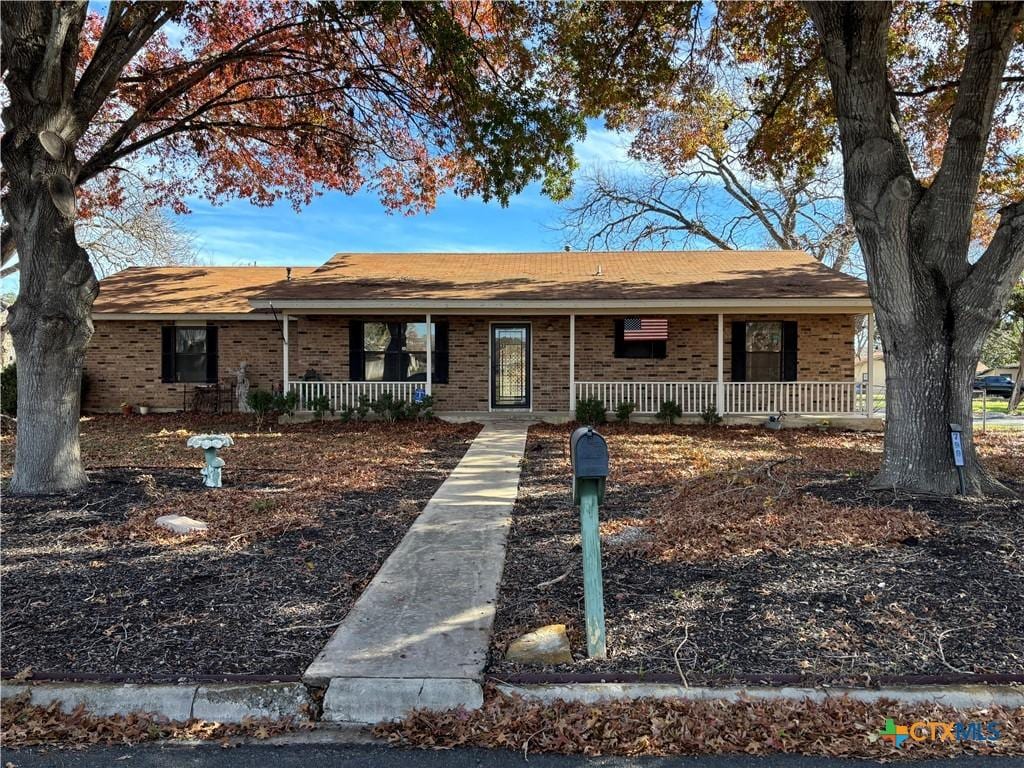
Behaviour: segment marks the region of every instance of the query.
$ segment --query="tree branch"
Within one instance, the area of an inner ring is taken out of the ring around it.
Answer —
[[[914,231],[923,236],[925,247],[921,249],[932,261],[943,263],[955,281],[966,272],[968,265],[965,256],[970,239],[976,198],[1000,86],[1014,38],[1016,24],[1024,18],[1024,3],[980,3],[972,6],[966,54],[955,103],[951,112],[948,136],[939,169],[923,200],[924,205],[914,213]]]

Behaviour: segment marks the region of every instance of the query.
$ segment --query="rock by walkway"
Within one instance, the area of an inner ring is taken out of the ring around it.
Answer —
[[[498,422],[486,426],[373,579],[321,653],[315,659],[303,677],[308,684],[329,684],[324,703],[324,719],[339,722],[371,722],[400,717],[413,708],[479,707],[482,703],[481,678],[487,655],[512,508],[517,494],[521,460],[525,449],[527,424]]]

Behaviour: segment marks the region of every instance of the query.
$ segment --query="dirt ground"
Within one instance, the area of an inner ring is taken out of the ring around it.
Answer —
[[[226,674],[297,675],[309,664],[427,501],[462,456],[480,426],[437,422],[403,423],[311,424],[272,428],[256,435],[245,417],[176,416],[100,417],[82,420],[82,451],[92,482],[77,494],[33,498],[4,496],[1,515],[3,672],[119,674],[142,680]],[[229,432],[236,444],[220,452],[226,463],[222,490],[202,487],[202,451],[184,447],[188,435],[204,431]],[[209,522],[206,535],[181,537],[154,526],[157,515],[180,513]],[[13,438],[6,434],[3,442],[4,478],[9,477]]]
[[[525,673],[658,675],[697,681],[798,676],[810,682],[869,684],[880,675],[1024,674],[1024,503],[1023,499],[951,500],[914,498],[868,490],[868,480],[881,462],[881,436],[838,431],[610,425],[603,430],[609,441],[612,470],[601,520],[609,659],[596,662],[585,658],[578,516],[569,499],[568,427],[539,426],[531,429],[499,602],[490,672],[499,678]],[[522,632],[559,621],[566,624],[577,661],[571,666],[526,668],[502,660],[506,645]],[[1024,490],[1024,434],[1001,432],[978,437],[987,466],[1019,493]]]

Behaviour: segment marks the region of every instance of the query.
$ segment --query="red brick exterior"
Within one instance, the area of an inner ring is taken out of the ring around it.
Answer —
[[[565,412],[569,406],[569,318],[565,316],[496,317],[435,315],[449,321],[449,382],[433,386],[437,411],[487,412],[489,405],[489,338],[491,322],[530,322],[532,334],[532,408],[539,412]],[[613,316],[577,316],[576,321],[576,381],[714,381],[717,376],[717,315],[670,315],[667,355],[664,359],[615,359]],[[114,411],[124,402],[162,409],[181,409],[186,385],[161,383],[161,321],[130,321],[95,320],[96,332],[87,352],[85,369],[91,383],[85,410]],[[854,372],[854,317],[847,315],[725,315],[725,380],[731,380],[731,324],[733,320],[797,320],[798,379],[810,381],[853,381]],[[231,382],[241,362],[248,362],[251,384],[265,388],[279,386],[282,378],[282,342],[279,327],[273,320],[209,321],[219,327],[219,378]],[[349,319],[338,315],[313,315],[290,318],[289,366],[291,379],[299,378],[311,367],[326,380],[349,380]],[[423,321],[421,316],[410,317],[389,320]]]

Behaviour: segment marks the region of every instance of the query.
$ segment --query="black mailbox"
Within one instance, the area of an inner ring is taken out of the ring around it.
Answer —
[[[606,480],[609,470],[609,456],[607,444],[604,438],[591,427],[580,427],[573,432],[570,442],[570,454],[573,476],[573,500],[578,501],[579,480],[598,480],[598,501],[603,501]]]

